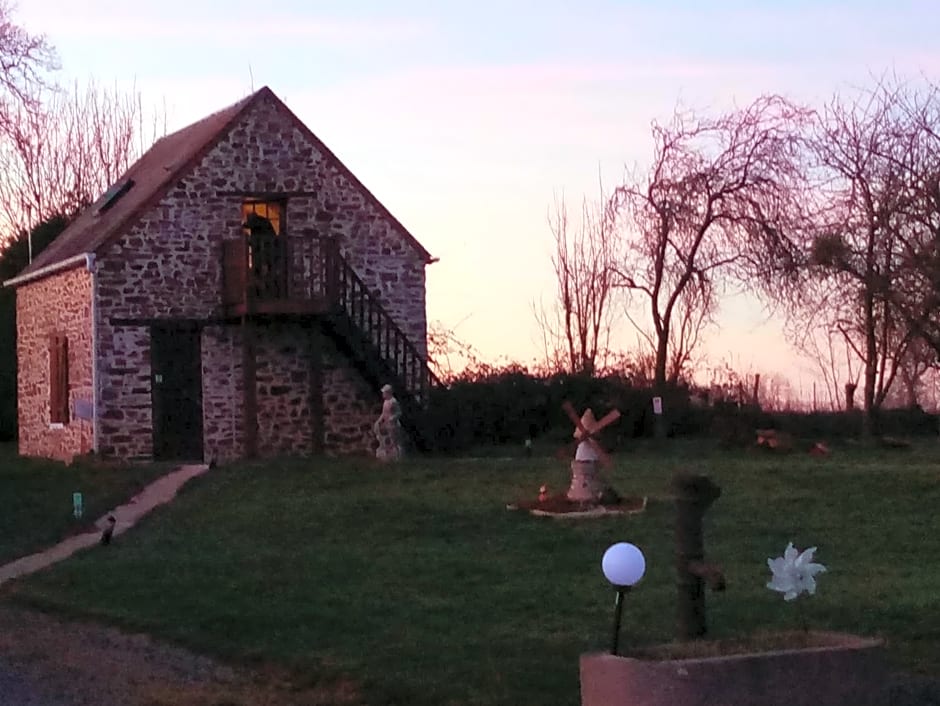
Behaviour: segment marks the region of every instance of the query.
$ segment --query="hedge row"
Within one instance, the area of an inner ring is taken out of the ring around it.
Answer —
[[[565,375],[537,376],[520,369],[510,369],[471,379],[456,379],[444,390],[437,391],[431,400],[431,432],[439,451],[458,452],[483,445],[523,444],[527,438],[561,444],[571,441],[574,426],[561,407],[569,400],[579,412],[590,406],[598,419],[615,407],[621,412],[621,419],[606,430],[601,439],[612,451],[637,437],[652,437],[654,433],[653,394],[649,388],[633,386],[628,379],[614,376],[599,379]],[[668,434],[674,437],[711,437],[731,443],[754,443],[754,429],[771,428],[787,432],[798,438],[816,441],[827,441],[859,436],[862,428],[862,412],[840,413],[764,412],[755,407],[730,403],[701,406],[691,403],[688,388],[674,388],[664,395]],[[877,419],[881,434],[895,436],[938,435],[938,417],[918,409],[883,410]]]

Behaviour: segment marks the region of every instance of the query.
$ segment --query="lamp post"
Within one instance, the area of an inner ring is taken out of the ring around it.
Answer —
[[[645,558],[641,550],[633,544],[622,542],[610,546],[605,552],[602,559],[602,569],[606,578],[614,587],[616,591],[615,614],[611,652],[612,656],[617,654],[623,601],[625,595],[644,576],[646,565]]]

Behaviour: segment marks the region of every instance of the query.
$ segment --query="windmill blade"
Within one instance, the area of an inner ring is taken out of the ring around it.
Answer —
[[[615,421],[621,416],[618,410],[613,410],[603,417],[593,430],[589,432],[583,425],[580,417],[570,401],[566,400],[561,406],[581,435],[579,441],[588,443],[594,449],[598,456],[601,464],[608,468],[613,462],[610,456],[596,440],[594,436],[599,433],[602,429]]]
[[[577,413],[570,401],[566,401],[562,404],[562,408],[566,413],[572,422],[583,434],[587,433],[582,425],[580,417]]]
[[[595,434],[619,419],[621,414],[618,410],[614,409],[602,418],[599,421],[595,429]]]

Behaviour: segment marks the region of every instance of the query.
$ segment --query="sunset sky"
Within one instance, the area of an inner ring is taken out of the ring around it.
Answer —
[[[428,313],[492,359],[502,356],[528,361],[539,352],[531,302],[552,296],[551,237],[546,218],[554,193],[564,191],[572,205],[597,192],[599,171],[608,187],[616,183],[626,164],[644,163],[650,156],[649,122],[669,115],[677,101],[705,110],[720,109],[770,91],[817,105],[841,85],[868,82],[890,68],[903,75],[936,77],[940,68],[940,5],[934,1],[855,2],[734,2],[522,1],[460,3],[387,0],[225,2],[166,0],[134,3],[95,0],[93,13],[71,0],[21,0],[15,17],[31,31],[45,33],[60,53],[61,80],[90,78],[141,91],[145,105],[165,105],[171,131],[269,85],[440,261],[428,268]],[[706,349],[712,364],[726,358],[743,369],[783,372],[795,382],[812,374],[790,353],[777,325],[741,297],[723,308],[720,331],[709,336]],[[636,335],[625,325],[618,340],[632,346]]]

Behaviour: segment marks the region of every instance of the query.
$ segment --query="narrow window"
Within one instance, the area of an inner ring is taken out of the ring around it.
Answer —
[[[68,352],[68,341],[66,336],[57,334],[50,338],[49,348],[50,400],[50,422],[66,424],[69,420],[69,375]]]
[[[279,235],[282,231],[283,213],[283,202],[277,201],[247,201],[242,204],[242,220],[243,226],[246,236],[250,235],[252,222],[257,222],[258,218],[266,219],[270,224],[275,234]],[[250,217],[255,215],[255,219]]]

